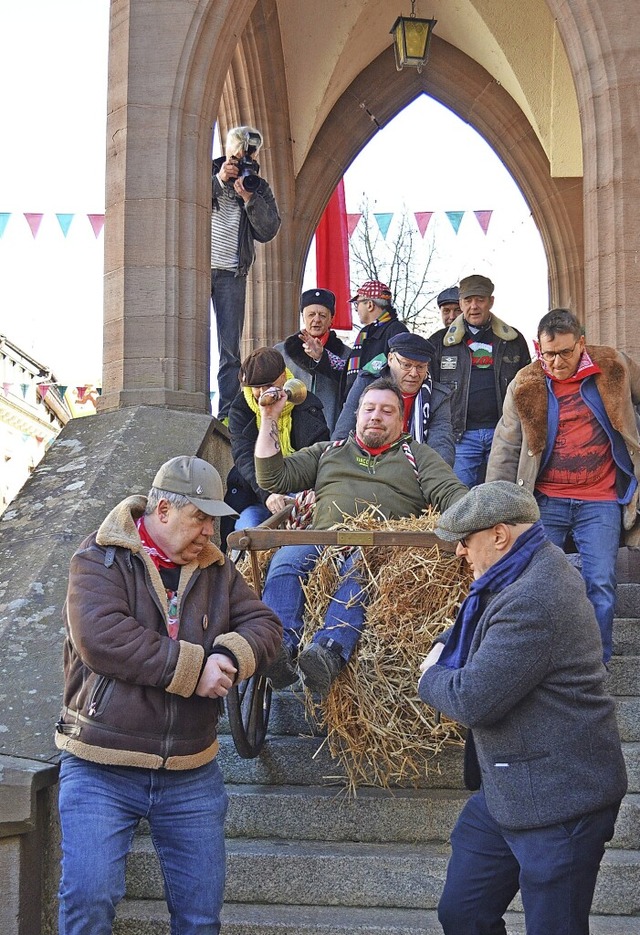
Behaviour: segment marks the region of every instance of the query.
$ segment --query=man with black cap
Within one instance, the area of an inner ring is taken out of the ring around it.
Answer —
[[[400,320],[392,302],[392,294],[389,286],[377,280],[369,280],[361,285],[350,300],[362,324],[347,362],[341,387],[341,401],[345,401],[353,384],[360,373],[364,372],[378,376],[385,365],[389,340],[393,335],[408,332],[407,326]]]
[[[429,444],[451,467],[454,463],[455,449],[451,419],[450,388],[433,381],[430,372],[430,364],[433,359],[435,349],[432,343],[421,336],[407,332],[402,332],[390,338],[386,364],[380,372],[380,377],[390,377],[401,391],[404,403],[404,415],[403,430],[412,436],[416,441]],[[377,377],[362,370],[352,386],[331,439],[346,438],[356,425],[358,403],[363,391]]]
[[[461,312],[459,301],[459,290],[458,286],[452,286],[441,291],[438,295],[436,300],[442,319],[445,329],[449,327]]]
[[[502,413],[502,407],[508,385],[519,370],[530,362],[529,350],[522,334],[492,314],[494,285],[488,277],[475,274],[461,279],[459,286],[459,301],[462,312],[449,327],[431,336],[436,349],[433,371],[433,378],[452,387],[452,420],[456,450],[454,470],[460,479],[470,488],[484,479],[495,427]]]
[[[497,935],[506,933],[503,915],[520,889],[528,935],[589,935],[589,913],[599,867],[627,785],[613,699],[606,692],[599,631],[582,579],[559,548],[546,539],[535,497],[525,489],[505,480],[478,485],[440,516],[435,533],[447,541],[458,541],[456,554],[467,561],[475,579],[452,628],[437,642],[422,664],[418,690],[421,699],[468,728],[465,753],[465,784],[475,792],[465,804],[451,836],[452,851],[438,913],[445,935]]]
[[[302,380],[310,391],[321,400],[329,430],[333,430],[341,408],[340,384],[351,348],[342,341],[331,327],[335,313],[335,294],[328,289],[314,288],[301,293],[300,310],[303,320],[302,329],[274,346],[282,353],[288,368],[295,377]]]
[[[222,700],[236,680],[244,680],[275,659],[281,639],[281,624],[211,541],[214,518],[234,512],[223,501],[223,486],[216,468],[198,457],[180,456],[167,461],[158,471],[148,496],[129,496],[111,511],[97,532],[86,538],[72,558],[64,617],[66,629],[64,706],[56,730],[56,745],[61,751],[59,806],[62,834],[62,875],[59,894],[59,935],[90,935],[111,932],[117,904],[125,892],[125,859],[140,818],[148,819],[164,877],[172,927],[182,932],[219,932],[224,882],[224,818],[228,801],[217,759],[216,729]]]

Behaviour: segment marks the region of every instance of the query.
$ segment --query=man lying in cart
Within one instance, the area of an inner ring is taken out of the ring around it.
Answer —
[[[345,439],[335,442],[320,442],[284,458],[278,444],[277,419],[288,398],[282,390],[268,391],[260,401],[261,421],[255,452],[256,476],[261,487],[274,492],[314,488],[316,498],[312,529],[325,530],[373,506],[388,520],[415,515],[432,506],[442,512],[468,492],[445,461],[430,446],[418,443],[403,432],[403,398],[396,385],[390,379],[379,379],[370,384],[360,397],[355,430]],[[276,690],[302,679],[307,689],[326,695],[332,683],[352,655],[364,625],[365,605],[357,566],[358,550],[351,550],[341,567],[339,584],[326,613],[324,624],[314,635],[310,645],[301,647],[305,601],[302,584],[313,568],[321,551],[317,546],[297,545],[280,547],[271,562],[264,585],[263,601],[275,611],[283,623],[283,645],[278,659],[266,672]]]

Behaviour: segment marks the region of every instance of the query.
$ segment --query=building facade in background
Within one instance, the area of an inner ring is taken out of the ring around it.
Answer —
[[[50,370],[43,364],[37,361],[6,337],[0,334],[0,381],[2,388],[0,395],[0,515],[4,511],[31,474],[56,436],[71,417],[71,413]]]

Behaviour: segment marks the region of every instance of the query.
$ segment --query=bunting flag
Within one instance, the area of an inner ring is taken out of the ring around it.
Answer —
[[[336,297],[336,310],[332,324],[334,328],[341,330],[350,330],[352,326],[350,298],[349,251],[349,238],[343,178],[341,179],[328,202],[316,230],[316,281],[319,287],[327,288],[334,292]]]
[[[483,210],[481,211],[473,211],[476,217],[484,234],[486,235],[493,211],[489,210]]]
[[[33,237],[35,240],[43,217],[43,213],[25,213],[24,216],[28,223]]]
[[[452,226],[455,233],[457,234],[463,217],[465,212],[463,211],[447,211],[446,214]]]
[[[23,215],[28,224],[34,239],[37,237],[44,214],[40,213],[25,212]],[[73,213],[54,213],[63,235],[66,239],[70,226],[77,215]],[[95,237],[97,239],[104,227],[105,214],[87,214],[86,216],[89,221]],[[12,216],[12,212],[0,212],[0,239],[3,237],[9,221]]]
[[[347,213],[347,221],[348,235],[350,239],[362,216],[362,213]]]
[[[72,415],[79,414],[73,411],[73,407],[90,405],[95,410],[97,398],[102,395],[102,387],[96,387],[90,384],[71,388],[67,385],[55,383],[40,383],[35,385],[36,393],[40,401],[44,401],[52,387],[56,387],[60,398],[65,399],[72,410]],[[25,383],[20,383],[2,382],[2,392],[7,399],[10,394],[17,395],[19,391],[26,400],[31,384]]]
[[[73,220],[74,216],[73,214],[65,214],[57,213],[56,216],[61,229],[64,236],[66,238],[70,227]]]
[[[473,213],[477,220],[484,234],[486,235],[494,210],[474,210],[473,212],[461,211],[449,211],[443,212],[447,217],[456,235],[457,235],[464,215],[468,213]],[[431,221],[436,211],[420,211],[413,213],[420,235],[424,238]],[[395,214],[391,213],[375,213],[374,215],[380,231],[385,240]],[[353,235],[362,216],[361,213],[347,214],[348,232],[349,239]]]
[[[434,212],[416,212],[414,216],[415,216],[416,222],[422,238],[424,238],[427,229]]]
[[[87,216],[93,230],[95,238],[97,239],[104,226],[104,222],[105,218],[104,214],[88,214]]]
[[[373,213],[383,238],[385,240],[393,217],[393,213]]]

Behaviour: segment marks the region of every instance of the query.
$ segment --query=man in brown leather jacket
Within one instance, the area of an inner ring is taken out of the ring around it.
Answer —
[[[147,817],[162,868],[172,924],[182,933],[219,933],[224,877],[224,820],[227,798],[217,760],[216,728],[221,703],[236,679],[245,679],[274,660],[282,637],[279,619],[256,596],[211,540],[214,517],[234,513],[223,501],[223,487],[216,469],[197,457],[177,457],[162,465],[148,497],[131,496],[115,507],[96,532],[86,539],[72,558],[64,615],[67,634],[64,650],[65,685],[63,711],[56,731],[56,744],[62,751],[59,804],[62,832],[62,875],[59,898],[59,935],[110,934],[117,904],[124,894],[125,858],[140,818]]]

